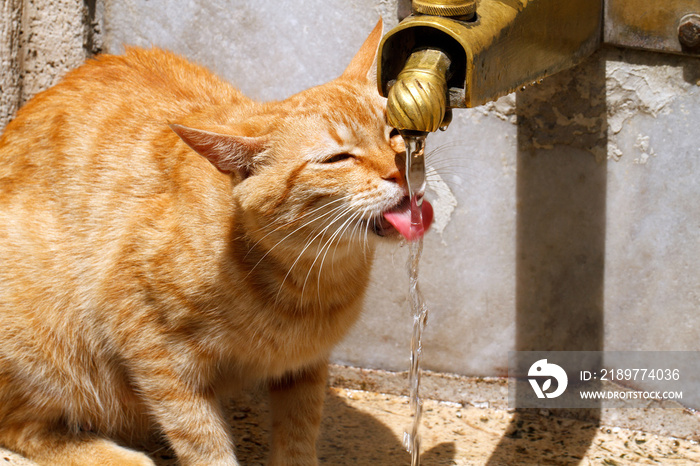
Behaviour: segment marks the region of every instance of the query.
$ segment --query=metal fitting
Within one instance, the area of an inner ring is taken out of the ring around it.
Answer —
[[[473,16],[476,10],[476,0],[413,0],[412,5],[413,11],[420,14],[454,17],[468,17]]]
[[[696,14],[688,14],[681,19],[679,24],[678,33],[679,41],[683,47],[691,50],[692,51],[700,52],[700,15]]]
[[[446,112],[447,90],[447,75],[450,61],[446,54],[439,50],[433,49],[426,49],[413,52],[388,93],[387,110],[388,123],[396,129],[425,132],[433,132],[442,126]]]

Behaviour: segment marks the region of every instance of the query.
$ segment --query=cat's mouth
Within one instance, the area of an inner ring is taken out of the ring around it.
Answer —
[[[406,195],[398,205],[384,212],[373,220],[373,230],[378,236],[389,237],[401,235],[408,241],[414,241],[421,238],[429,228],[433,219],[433,210],[432,206],[427,200],[423,200],[421,207],[422,219],[422,224],[413,224],[411,221],[411,202]]]

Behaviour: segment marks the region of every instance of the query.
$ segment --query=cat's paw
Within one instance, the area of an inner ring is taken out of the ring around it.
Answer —
[[[143,453],[115,445],[114,455],[109,458],[103,458],[93,464],[97,465],[111,465],[118,466],[116,465],[141,466],[155,466],[153,460]]]
[[[85,466],[155,466],[155,463],[148,456],[143,453],[120,446],[109,440],[105,439],[95,439],[90,441],[65,449],[59,454],[51,458],[49,462],[40,462],[40,464],[62,465],[65,464]]]
[[[277,455],[273,454],[268,461],[267,466],[318,466],[318,461],[316,457],[303,456],[291,455]]]

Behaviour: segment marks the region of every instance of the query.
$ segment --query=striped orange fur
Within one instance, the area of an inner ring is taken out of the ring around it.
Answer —
[[[397,161],[403,148],[385,120],[385,102],[376,91],[374,62],[382,29],[379,23],[341,77],[278,102],[256,103],[203,68],[162,50],[129,49],[124,56],[100,56],[74,71],[54,87],[34,97],[7,127],[0,144],[0,444],[43,464],[153,464],[146,455],[119,445],[155,432],[165,436],[183,465],[238,465],[220,406],[230,392],[254,383],[267,383],[272,397],[273,415],[272,465],[316,465],[315,442],[319,426],[329,352],[358,317],[371,266],[373,245],[378,235],[397,236],[381,215],[406,200],[405,182]]]

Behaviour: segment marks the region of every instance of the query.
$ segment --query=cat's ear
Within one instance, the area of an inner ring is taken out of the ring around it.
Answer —
[[[373,84],[376,82],[378,48],[383,34],[383,21],[381,16],[376,25],[363,44],[344,72],[341,77],[354,80],[366,80]]]
[[[248,177],[254,167],[256,156],[265,150],[265,140],[261,137],[251,137],[222,134],[171,123],[170,127],[188,146],[208,160],[220,171],[224,173],[238,173],[244,178]]]

